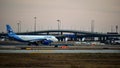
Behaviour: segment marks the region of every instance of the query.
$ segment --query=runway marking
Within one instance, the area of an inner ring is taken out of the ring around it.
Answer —
[[[53,50],[32,50],[34,51],[30,53],[53,53],[55,51]]]

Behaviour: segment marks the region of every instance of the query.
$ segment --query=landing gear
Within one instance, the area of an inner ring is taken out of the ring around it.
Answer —
[[[56,48],[59,46],[57,45],[53,46]]]
[[[39,45],[37,42],[33,43],[37,46]]]
[[[31,43],[28,43],[29,46],[31,46]]]
[[[32,42],[28,43],[29,46],[34,45],[38,46],[39,44],[36,42],[30,43]]]

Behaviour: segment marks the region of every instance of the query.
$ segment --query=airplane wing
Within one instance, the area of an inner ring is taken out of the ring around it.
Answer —
[[[35,40],[31,40],[30,39],[29,44],[34,44],[36,45],[40,44],[49,45],[52,41],[51,40],[43,39],[33,39]]]

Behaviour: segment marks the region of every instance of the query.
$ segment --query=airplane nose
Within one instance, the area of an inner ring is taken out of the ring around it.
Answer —
[[[58,39],[55,40],[58,41]]]

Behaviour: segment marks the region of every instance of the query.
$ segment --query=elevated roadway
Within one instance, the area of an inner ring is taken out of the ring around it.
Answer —
[[[91,35],[96,36],[115,36],[115,37],[119,36],[120,38],[120,34],[109,34],[105,33],[91,32],[85,31],[71,30],[43,30],[43,31],[29,32],[24,32],[18,33],[16,34],[23,35],[63,35],[65,33],[71,33],[77,35],[86,35],[91,36],[89,35],[93,36]],[[0,33],[0,36],[6,36],[8,34],[4,33]]]

